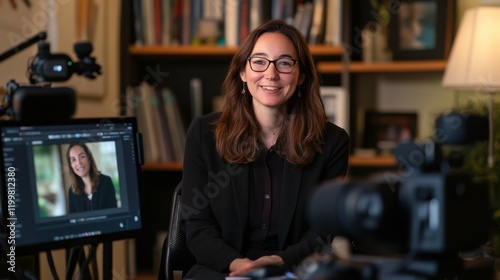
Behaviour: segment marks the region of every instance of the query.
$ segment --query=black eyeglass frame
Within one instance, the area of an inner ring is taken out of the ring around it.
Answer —
[[[288,58],[290,57],[284,57],[273,60],[268,59],[264,57],[255,56],[251,56],[246,59],[249,63],[249,65],[252,71],[257,72],[264,72],[268,69],[271,64],[273,64],[276,70],[280,73],[285,74],[289,74],[293,72],[295,66],[298,61],[298,59]],[[284,72],[280,71],[276,65],[276,63],[278,60],[282,60],[283,59],[288,59],[293,61],[293,64],[291,68],[290,72]],[[268,61],[269,63],[265,69],[261,70],[255,70],[252,68],[252,64],[250,62],[251,58],[252,60],[254,58],[263,59]]]

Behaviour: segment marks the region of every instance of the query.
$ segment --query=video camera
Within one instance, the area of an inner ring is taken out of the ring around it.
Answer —
[[[8,58],[22,50],[38,42],[38,51],[34,58],[30,61],[27,72],[28,76],[29,84],[20,85],[13,80],[10,80],[5,87],[3,104],[0,107],[0,116],[7,115],[17,120],[24,120],[38,118],[42,116],[46,119],[52,119],[69,118],[74,114],[76,107],[76,95],[74,90],[67,87],[51,88],[50,82],[61,82],[66,81],[74,74],[80,75],[90,79],[94,79],[101,74],[101,66],[96,63],[96,59],[90,56],[93,50],[91,42],[82,42],[74,44],[74,50],[80,61],[73,61],[67,54],[54,54],[50,52],[50,44],[44,41],[47,37],[45,32],[41,32],[0,55],[0,62]],[[51,110],[48,113],[48,108],[58,108],[58,110]]]
[[[375,280],[402,279],[455,279],[464,270],[463,261],[459,256],[459,252],[476,249],[487,242],[489,233],[489,205],[487,184],[474,181],[471,175],[459,168],[459,163],[444,158],[442,144],[467,144],[488,138],[488,122],[486,118],[471,115],[447,114],[436,119],[436,139],[427,141],[422,144],[410,143],[402,143],[394,151],[398,164],[399,174],[385,174],[366,181],[340,181],[328,182],[314,193],[310,201],[309,216],[312,226],[322,233],[343,236],[351,240],[373,245],[379,245],[384,251],[385,256],[355,256],[347,261],[334,256],[313,263],[315,268],[302,269],[301,279],[311,280],[318,279],[371,279]]]

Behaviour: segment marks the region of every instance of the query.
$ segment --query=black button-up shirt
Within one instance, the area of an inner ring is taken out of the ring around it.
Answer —
[[[248,237],[248,250],[247,257],[254,259],[264,255],[272,254],[278,250],[279,214],[280,198],[280,194],[282,190],[282,180],[284,163],[284,159],[276,153],[273,145],[268,151],[263,151],[257,160],[251,164],[250,169],[252,175],[251,178],[249,196],[250,201],[249,206],[249,213],[247,229]]]

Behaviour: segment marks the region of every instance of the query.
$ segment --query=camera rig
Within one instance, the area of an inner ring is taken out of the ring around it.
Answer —
[[[374,251],[383,253],[355,254],[350,259],[342,259],[332,254],[326,257],[313,256],[313,260],[305,261],[306,267],[299,270],[300,279],[309,280],[327,279],[384,280],[404,279],[408,280],[449,279],[460,279],[467,269],[459,253],[470,250],[475,250],[487,242],[489,235],[489,191],[487,182],[479,182],[475,180],[457,164],[444,157],[442,144],[463,145],[488,138],[488,121],[485,117],[452,113],[436,118],[436,137],[421,144],[410,142],[400,144],[394,151],[398,164],[399,174],[379,174],[369,180],[352,180],[327,182],[313,194],[310,201],[309,216],[312,226],[325,235],[337,235],[346,237],[352,241],[379,247]]]
[[[6,85],[4,89],[4,94],[3,103],[0,107],[0,116],[7,115],[17,120],[36,119],[42,118],[47,119],[69,118],[74,114],[76,107],[76,97],[75,92],[72,88],[64,87],[52,88],[50,82],[61,82],[69,80],[73,74],[83,76],[89,79],[94,79],[101,74],[101,66],[96,63],[96,59],[90,56],[93,50],[91,42],[83,42],[75,43],[74,50],[78,57],[79,61],[73,61],[68,55],[60,53],[54,54],[50,52],[50,44],[44,40],[48,37],[45,32],[41,32],[1,54],[0,55],[0,62],[14,55],[32,45],[38,42],[38,52],[29,63],[27,73],[29,84],[19,84],[14,80],[10,80]],[[57,110],[51,110],[49,114],[46,108],[57,108]]]

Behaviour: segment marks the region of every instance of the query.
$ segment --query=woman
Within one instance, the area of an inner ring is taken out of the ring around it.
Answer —
[[[94,157],[91,152],[85,144],[71,144],[67,151],[67,159],[70,169],[70,176],[71,186],[68,192],[69,208],[70,213],[95,210],[117,207],[117,203],[114,186],[110,177],[100,173],[95,163]]]
[[[290,270],[315,250],[319,249],[322,241],[317,233],[309,228],[306,214],[307,198],[321,181],[346,175],[350,139],[345,131],[327,120],[321,99],[319,79],[306,42],[299,31],[281,21],[270,21],[251,32],[232,59],[223,87],[224,105],[221,113],[214,113],[195,119],[188,129],[183,170],[183,188],[182,192],[183,214],[187,245],[197,260],[197,264],[186,274],[186,279],[222,279],[226,276],[243,275],[259,267],[273,265]]]

